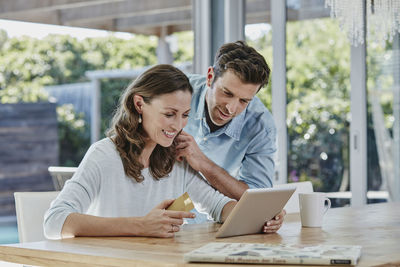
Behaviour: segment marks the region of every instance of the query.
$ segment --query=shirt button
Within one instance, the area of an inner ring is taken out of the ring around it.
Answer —
[[[208,139],[205,137],[204,136],[203,141],[206,141]]]

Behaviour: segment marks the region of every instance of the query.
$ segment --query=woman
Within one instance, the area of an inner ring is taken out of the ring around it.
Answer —
[[[183,222],[183,218],[193,218],[194,214],[187,212],[169,211],[165,210],[175,198],[187,191],[194,202],[198,202],[216,221],[223,221],[234,202],[208,186],[200,176],[185,163],[175,163],[174,139],[186,124],[190,108],[192,89],[187,77],[177,68],[167,65],[158,65],[145,72],[132,83],[121,97],[120,104],[106,138],[92,145],[87,152],[76,173],[66,184],[45,215],[44,229],[46,237],[53,239],[76,236],[145,236],[172,237]]]
[[[99,141],[90,147],[74,176],[68,181],[45,215],[44,228],[46,237],[52,239],[79,236],[142,236],[171,237],[179,230],[184,218],[194,218],[194,214],[189,212],[171,211],[165,210],[177,197],[187,191],[194,202],[200,204],[199,208],[208,213],[217,221],[223,222],[236,202],[224,196],[210,186],[186,162],[175,162],[175,138],[186,124],[190,108],[192,89],[187,77],[178,69],[169,65],[158,65],[146,71],[129,86],[121,98],[118,110],[114,116],[111,127],[107,134],[108,138]]]

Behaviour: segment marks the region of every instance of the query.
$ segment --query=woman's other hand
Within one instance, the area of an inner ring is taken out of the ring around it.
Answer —
[[[142,217],[142,225],[140,233],[141,236],[166,237],[173,237],[175,233],[179,231],[180,227],[183,223],[183,218],[194,218],[195,214],[190,212],[178,211],[170,211],[165,209],[173,203],[174,199],[170,199],[164,201],[159,204],[149,212],[146,216]]]

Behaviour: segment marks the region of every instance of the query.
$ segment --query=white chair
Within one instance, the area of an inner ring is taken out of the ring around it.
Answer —
[[[66,181],[71,178],[78,168],[74,167],[67,167],[53,166],[49,166],[48,170],[50,174],[51,175],[55,190],[61,190],[63,187]]]
[[[283,184],[277,184],[272,187],[277,188],[286,188],[295,186],[296,190],[288,201],[284,208],[288,214],[291,213],[299,213],[300,211],[298,194],[301,193],[306,193],[313,192],[313,187],[311,182],[309,181],[305,181],[307,182],[302,182]]]
[[[49,192],[15,192],[14,195],[16,211],[19,240],[20,243],[27,242],[41,241],[46,239],[44,235],[43,228],[43,219],[45,213],[50,206],[50,203],[56,198],[60,191],[51,191]]]

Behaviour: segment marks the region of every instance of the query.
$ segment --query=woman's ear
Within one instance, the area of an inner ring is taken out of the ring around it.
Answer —
[[[211,87],[212,81],[213,83],[214,76],[214,72],[213,67],[210,66],[208,69],[207,73],[207,77],[206,82],[208,87]]]
[[[142,112],[144,102],[143,97],[139,95],[134,95],[134,104],[136,111],[140,114],[142,114],[143,110]]]

